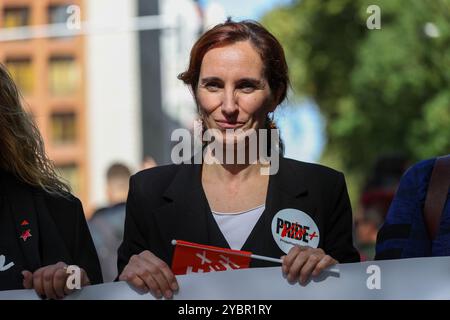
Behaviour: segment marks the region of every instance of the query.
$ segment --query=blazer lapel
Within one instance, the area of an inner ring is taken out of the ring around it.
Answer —
[[[165,192],[163,196],[167,202],[167,204],[155,210],[155,220],[160,232],[161,237],[165,240],[166,243],[170,244],[171,240],[183,240],[203,244],[207,244],[209,239],[208,224],[207,213],[208,215],[209,206],[202,188],[200,179],[201,169],[201,165],[193,164],[181,164],[171,183]]]
[[[229,246],[212,215],[204,192],[201,183],[201,165],[189,164],[182,164],[179,168],[174,178],[164,194],[167,204],[155,210],[156,223],[162,237],[166,243],[170,244],[171,240],[175,239],[228,248]],[[256,254],[270,253],[274,258],[285,254],[277,245],[272,236],[271,226],[273,218],[278,211],[287,208],[295,208],[304,211],[314,218],[315,208],[306,196],[308,192],[307,186],[301,182],[305,180],[302,176],[294,174],[285,158],[280,158],[280,166],[278,174],[270,176],[265,209],[243,246],[242,250],[251,251]],[[270,263],[253,260],[251,266],[255,267],[260,266],[275,265]]]
[[[208,204],[208,211],[206,212],[207,216],[208,228],[208,244],[214,246],[230,249],[230,246],[228,242],[219,227],[215,219],[209,206]]]
[[[284,158],[280,157],[280,167],[278,173],[269,177],[269,183],[266,201],[266,206],[264,211],[241,250],[251,251],[256,254],[265,255],[269,254],[276,259],[285,254],[278,246],[273,238],[271,227],[273,219],[276,213],[285,208],[301,208],[310,212],[315,209],[309,206],[306,195],[308,194],[307,186],[302,183],[302,178],[292,173],[295,171],[290,169],[289,164]],[[278,266],[278,264],[269,263],[264,261],[252,260],[251,267]]]

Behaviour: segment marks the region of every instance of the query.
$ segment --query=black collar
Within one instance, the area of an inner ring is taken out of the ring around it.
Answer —
[[[201,180],[201,164],[181,164],[175,176],[163,195],[168,200],[180,200],[190,202],[189,196],[193,193],[203,191]],[[291,160],[280,157],[279,168],[277,174],[269,176],[269,185],[287,195],[292,197],[296,197],[308,193],[307,185],[303,183],[306,181],[304,174],[292,166]],[[191,190],[186,190],[186,182],[190,182],[189,186]]]
[[[208,202],[201,183],[201,164],[181,164],[171,182],[163,194],[167,203],[155,211],[156,224],[161,228],[160,236],[169,244],[175,235],[180,240],[223,247],[229,246],[212,216]],[[304,172],[293,166],[293,161],[280,157],[279,170],[275,175],[270,176],[265,210],[243,247],[242,250],[252,249],[254,253],[263,252],[269,252],[266,246],[272,246],[271,242],[262,239],[260,235],[270,233],[271,222],[276,212],[283,208],[296,207],[308,190]]]

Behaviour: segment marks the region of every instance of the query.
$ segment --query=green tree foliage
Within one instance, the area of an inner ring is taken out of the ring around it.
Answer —
[[[309,96],[315,99],[327,121],[327,149],[325,154],[342,164],[342,169],[363,176],[369,171],[377,157],[384,154],[402,153],[413,161],[450,153],[450,0],[330,0],[326,1],[310,0],[297,0],[288,6],[276,9],[265,16],[262,22],[279,38],[285,49],[290,69],[294,93],[299,96]],[[369,30],[365,24],[371,14],[366,12],[369,5],[378,5],[381,10],[381,30]]]

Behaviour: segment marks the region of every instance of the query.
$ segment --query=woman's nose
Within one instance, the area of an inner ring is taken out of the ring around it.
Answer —
[[[222,110],[225,114],[230,115],[231,115],[237,112],[238,110],[237,98],[235,94],[234,90],[225,90],[222,103]]]

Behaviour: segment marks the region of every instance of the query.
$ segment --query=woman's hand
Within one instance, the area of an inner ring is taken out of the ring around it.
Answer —
[[[49,265],[41,268],[32,273],[26,270],[21,273],[24,275],[23,284],[24,288],[28,289],[32,289],[34,288],[37,294],[42,297],[44,296],[49,299],[61,299],[72,292],[74,290],[67,288],[67,279],[70,275],[67,271],[67,265],[63,262],[59,262],[53,265]],[[89,278],[84,270],[80,267],[81,283],[82,287],[90,284]]]
[[[124,269],[119,278],[122,281],[126,281],[130,284],[145,292],[150,291],[156,298],[161,298],[163,294],[166,299],[170,299],[173,295],[173,292],[178,290],[178,286],[177,281],[173,273],[166,263],[147,250],[137,255],[133,255]]]
[[[310,247],[299,246],[295,246],[289,250],[287,255],[282,257],[283,262],[282,267],[283,273],[287,275],[287,280],[290,282],[299,281],[300,285],[305,285],[311,275],[315,277],[319,275],[323,270],[338,263],[339,262],[330,256],[325,254],[323,250],[319,248],[315,249]]]

